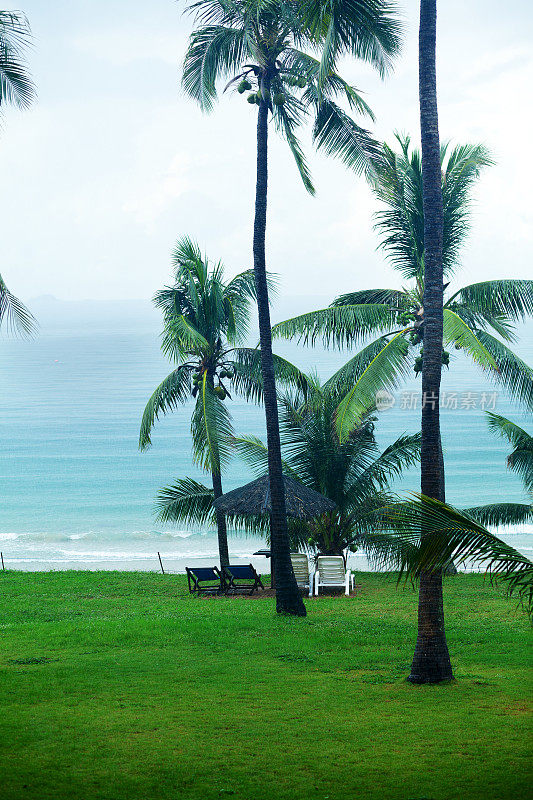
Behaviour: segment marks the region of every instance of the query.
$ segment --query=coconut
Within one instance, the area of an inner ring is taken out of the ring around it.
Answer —
[[[298,87],[300,88],[304,88],[307,84],[307,79],[302,76],[298,78],[297,83]]]
[[[248,95],[247,100],[248,103],[252,104],[256,104],[257,100],[257,97],[255,93],[251,93],[253,94]]]
[[[279,106],[281,106],[285,104],[286,98],[284,93],[275,93],[273,97],[273,101],[274,105]]]

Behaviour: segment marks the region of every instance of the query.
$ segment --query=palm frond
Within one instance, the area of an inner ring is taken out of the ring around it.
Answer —
[[[488,417],[489,424],[489,428],[504,437],[510,442],[514,449],[512,453],[508,456],[507,461],[509,468],[514,470],[522,479],[527,491],[533,492],[533,437],[522,428],[509,420],[501,416],[491,412],[486,412]]]
[[[165,415],[186,401],[190,396],[192,386],[190,372],[186,366],[180,366],[167,376],[152,394],[145,408],[142,419],[139,437],[139,447],[142,451],[151,445],[151,431],[154,424],[161,414]]]
[[[478,329],[475,333],[478,339],[490,354],[496,364],[497,371],[492,370],[490,374],[492,379],[503,386],[509,393],[512,398],[522,403],[529,409],[533,409],[533,369],[529,366],[497,339],[485,331]]]
[[[32,42],[31,30],[27,18],[21,11],[0,11],[0,107],[6,104],[12,104],[23,109],[29,107],[35,98],[35,88],[24,61],[24,52]]]
[[[463,509],[463,513],[471,517],[484,526],[503,526],[516,525],[533,522],[533,504],[509,503],[497,503]]]
[[[229,461],[231,454],[229,440],[233,433],[231,417],[226,405],[215,393],[205,372],[201,383],[191,421],[191,431],[193,443],[193,457],[195,462],[203,468],[219,474]]]
[[[182,314],[177,315],[168,315],[165,321],[165,327],[162,339],[161,348],[164,354],[176,359],[186,356],[188,354],[194,354],[200,357],[210,350],[211,346],[209,342],[192,321]]]
[[[480,366],[485,369],[497,370],[497,364],[489,350],[483,344],[478,337],[462,319],[455,312],[448,308],[443,310],[443,336],[445,343],[457,345],[468,353],[469,356]]]
[[[333,100],[325,98],[319,104],[313,127],[313,139],[318,150],[323,150],[327,155],[339,158],[344,165],[358,174],[363,174],[368,177],[372,175],[375,165],[375,161],[381,157],[381,146],[373,139],[369,131],[360,126],[339,106]]]
[[[523,603],[529,614],[533,614],[533,563],[515,549],[497,537],[468,515],[448,505],[427,497],[416,495],[414,499],[391,506],[384,515],[403,538],[415,544],[419,542],[419,552],[415,563],[402,565],[401,572],[408,576],[418,578],[422,572],[432,572],[443,569],[451,560],[458,566],[466,562],[483,567],[493,580],[504,581],[509,593],[518,597]]]
[[[216,517],[213,507],[214,494],[212,489],[190,478],[178,479],[173,485],[160,489],[155,502],[156,514],[156,519],[164,523],[170,522],[175,523],[205,525],[216,525]]]
[[[492,431],[497,433],[506,438],[513,447],[517,449],[533,449],[533,437],[517,424],[502,416],[491,412],[486,412],[489,427]]]
[[[304,186],[309,194],[314,195],[315,191],[310,170],[299,140],[295,132],[297,127],[302,124],[304,116],[307,112],[303,104],[290,94],[285,91],[285,104],[275,106],[274,117],[276,128],[283,136],[289,146]],[[276,83],[274,80],[273,89],[281,92],[283,88],[280,81],[278,81],[280,87],[276,87]]]
[[[442,186],[444,217],[443,240],[443,266],[446,274],[452,273],[458,261],[459,255],[471,226],[471,216],[472,194],[475,184],[484,168],[494,163],[487,148],[481,144],[464,144],[455,146],[449,153],[447,146],[442,153],[443,168]]]
[[[379,457],[370,464],[361,476],[363,480],[369,478],[382,488],[386,486],[392,479],[399,476],[405,468],[415,465],[420,459],[421,433],[411,435],[403,434],[384,450]]]
[[[375,194],[385,207],[375,215],[375,227],[380,236],[380,249],[384,250],[390,262],[408,278],[415,278],[422,275],[424,262],[424,228],[421,156],[418,150],[410,150],[410,137],[396,133],[400,153],[385,144],[382,149],[381,157],[374,160],[374,180],[371,185]],[[468,145],[457,145],[450,153],[447,144],[441,147],[443,206],[444,219],[443,228],[443,269],[445,275],[451,274],[456,266],[460,250],[470,229],[470,217],[471,195],[474,184],[482,169],[493,163],[484,145]]]
[[[388,338],[384,337],[380,337],[363,348],[326,381],[324,385],[324,390],[341,398],[349,392],[369,366],[388,343]]]
[[[402,28],[395,4],[390,2],[381,2],[377,4],[371,0],[329,0],[320,3],[314,0],[304,4],[306,23],[317,41],[322,42],[322,53],[320,75],[323,81],[333,71],[339,58],[345,53],[368,62],[383,76],[391,67],[393,58],[400,50]]]
[[[260,402],[263,396],[263,382],[261,366],[261,354],[259,348],[240,348],[235,351],[233,358],[234,375],[231,380],[235,391],[248,400]],[[300,392],[305,397],[308,393],[311,381],[309,377],[289,361],[273,353],[274,373],[278,387],[293,388]]]
[[[3,323],[10,332],[17,333],[23,336],[30,336],[35,333],[37,325],[34,317],[26,306],[14,295],[9,290],[1,275],[0,276],[0,329]]]
[[[182,85],[185,92],[191,97],[198,102],[202,110],[207,113],[212,110],[217,93],[217,80],[226,78],[238,70],[242,63],[247,52],[245,30],[222,25],[208,25],[193,31],[183,65]]]
[[[385,304],[400,310],[404,310],[409,307],[409,295],[404,291],[393,289],[368,289],[344,294],[336,298],[331,304],[333,307],[354,305],[369,304]]]
[[[341,442],[348,436],[351,431],[359,425],[366,414],[375,407],[377,393],[381,390],[389,390],[395,387],[402,376],[406,374],[409,365],[407,358],[409,346],[407,341],[402,333],[398,333],[383,347],[366,368],[350,391],[344,398],[338,406],[335,424],[338,437]]]
[[[326,347],[333,345],[340,347],[353,344],[372,332],[390,330],[394,324],[397,315],[387,304],[368,303],[359,305],[331,307],[307,313],[279,323],[272,328],[272,338],[296,338],[306,344],[313,345],[319,338]]]
[[[492,280],[469,285],[460,289],[448,300],[448,305],[454,301],[483,316],[495,317],[515,321],[522,320],[527,316],[533,315],[533,280],[519,279],[506,279],[504,280]]]

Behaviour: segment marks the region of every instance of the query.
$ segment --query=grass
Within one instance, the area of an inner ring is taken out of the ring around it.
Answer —
[[[405,681],[415,641],[416,594],[381,575],[359,574],[360,591],[355,598],[327,597],[307,601],[307,619],[276,618],[271,599],[193,599],[186,594],[184,577],[137,573],[27,573],[6,571],[0,575],[1,596],[0,705],[1,795],[3,800],[125,800],[196,799],[277,800],[300,798],[323,800],[500,800],[525,796],[531,775],[528,759],[531,741],[527,699],[531,689],[527,618],[507,599],[479,576],[460,576],[445,580],[447,631],[457,682],[447,685],[414,687]]]

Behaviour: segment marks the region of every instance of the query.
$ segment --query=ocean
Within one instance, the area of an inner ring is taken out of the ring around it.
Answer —
[[[184,475],[209,482],[209,478],[192,463],[189,432],[190,406],[185,406],[156,423],[151,450],[141,453],[137,447],[140,418],[150,394],[171,368],[159,351],[159,320],[147,303],[67,303],[44,297],[31,304],[41,326],[35,340],[0,338],[0,489],[1,493],[0,546],[6,568],[30,570],[77,568],[82,569],[159,569],[158,551],[168,572],[183,571],[185,565],[215,564],[218,558],[215,530],[165,526],[154,521],[153,500],[159,488]],[[491,408],[527,427],[532,420],[468,362],[454,354],[450,370],[444,373],[443,386],[449,407],[442,411],[448,502],[460,507],[499,501],[526,501],[520,480],[505,467],[509,446],[489,433],[482,407]],[[414,377],[394,393],[394,407],[381,411],[375,430],[383,447],[403,432],[415,433],[420,427],[418,403],[421,382]],[[316,369],[322,378],[328,378],[350,355],[277,342],[275,350],[307,370]],[[263,408],[237,399],[229,403],[237,433],[264,437]],[[260,570],[268,571],[267,561],[251,554],[265,544],[259,537],[230,536],[231,560],[247,563],[252,560]],[[529,556],[533,550],[533,526],[499,531],[502,537]],[[224,489],[235,488],[253,477],[246,465],[234,459],[223,478]],[[521,327],[521,339],[516,348],[526,363],[533,363],[532,325]],[[419,476],[412,468],[394,486],[398,492],[418,490]],[[352,564],[357,569],[369,568],[363,553],[354,554]],[[302,304],[302,297],[296,312],[317,306]]]

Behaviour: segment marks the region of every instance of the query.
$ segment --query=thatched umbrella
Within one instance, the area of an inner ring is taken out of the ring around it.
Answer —
[[[214,500],[214,508],[229,516],[243,515],[248,516],[262,516],[271,513],[272,508],[271,503],[269,477],[265,475],[243,486],[229,492]],[[334,510],[337,506],[333,501],[293,479],[284,475],[286,509],[287,515],[300,519],[311,519],[325,512]],[[258,554],[270,557],[271,551],[259,551]],[[272,570],[271,575],[271,587],[274,586],[274,578]]]
[[[214,505],[217,510],[229,516],[242,515],[260,516],[271,513],[271,504],[269,478],[265,475],[243,486],[229,492],[221,496],[214,501]],[[332,500],[305,486],[287,475],[283,476],[285,488],[285,498],[287,515],[301,519],[311,519],[325,512],[334,510],[336,505]]]

